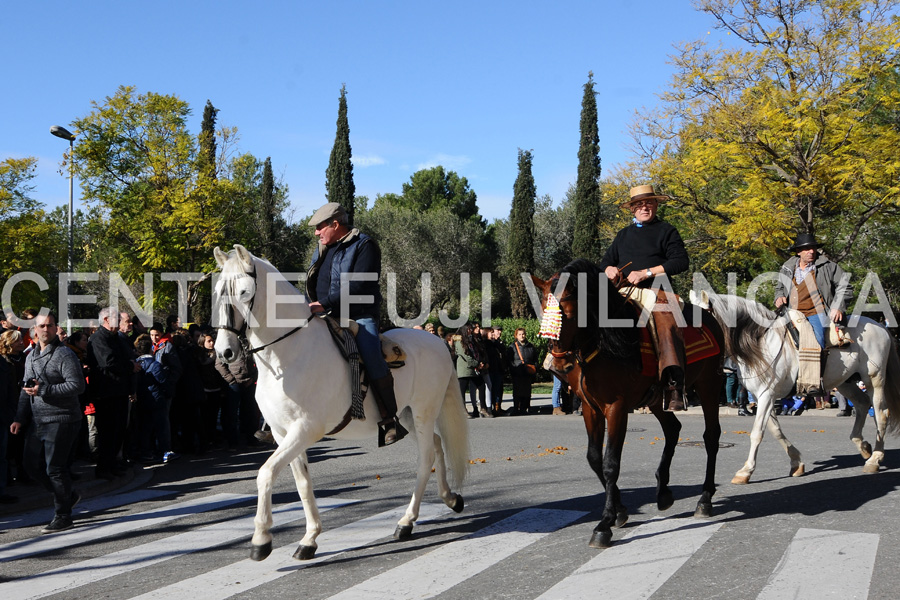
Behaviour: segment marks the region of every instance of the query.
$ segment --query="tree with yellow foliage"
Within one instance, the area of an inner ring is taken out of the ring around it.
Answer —
[[[829,241],[830,255],[838,260],[850,253],[871,220],[900,203],[900,132],[895,124],[877,116],[900,110],[900,87],[896,86],[900,30],[895,12],[898,0],[695,0],[695,7],[711,16],[732,44],[713,47],[702,40],[681,45],[673,59],[677,71],[658,109],[638,118],[633,132],[640,148],[642,174],[663,185],[687,228],[681,229],[686,241],[694,237],[695,266],[719,272],[750,263],[771,265],[777,258],[772,251],[786,248],[799,230]]]

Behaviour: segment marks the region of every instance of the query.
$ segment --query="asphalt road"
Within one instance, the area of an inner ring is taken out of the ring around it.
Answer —
[[[787,437],[803,452],[808,474],[798,478],[788,477],[788,460],[780,445],[768,437],[763,441],[753,482],[743,487],[728,483],[747,457],[751,418],[724,415],[713,518],[704,521],[692,517],[703,476],[705,454],[701,446],[702,419],[693,412],[682,416],[682,441],[673,463],[671,482],[677,503],[663,514],[656,509],[654,473],[661,449],[660,431],[653,415],[632,414],[619,485],[631,519],[615,534],[613,547],[602,551],[588,548],[591,530],[599,519],[603,491],[585,459],[586,439],[581,418],[540,416],[469,420],[472,462],[463,494],[467,505],[461,515],[448,511],[438,499],[433,481],[424,500],[427,505],[410,541],[397,542],[390,537],[399,514],[389,512],[407,505],[414,481],[415,446],[408,441],[377,450],[374,440],[361,444],[328,439],[310,450],[311,472],[324,515],[316,562],[301,563],[289,558],[303,534],[302,512],[294,507],[282,510],[274,529],[276,553],[260,564],[247,561],[255,502],[255,474],[268,451],[231,455],[218,453],[153,469],[120,494],[103,494],[85,502],[74,530],[46,537],[37,532],[50,519],[48,509],[9,515],[0,521],[0,598],[270,598],[616,598],[851,598],[896,599],[900,585],[900,491],[900,454],[896,438],[889,438],[883,468],[879,474],[863,475],[863,461],[848,438],[851,420],[835,418],[833,409],[780,419]],[[283,508],[298,501],[290,475],[284,472],[276,484],[275,504]],[[871,419],[864,433],[875,433]]]

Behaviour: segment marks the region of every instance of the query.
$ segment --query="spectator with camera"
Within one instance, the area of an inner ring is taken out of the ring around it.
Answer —
[[[25,444],[25,467],[31,476],[53,494],[56,516],[40,533],[53,533],[70,529],[73,525],[71,514],[73,507],[81,498],[73,489],[70,468],[70,455],[74,450],[83,417],[79,396],[84,391],[85,385],[81,363],[73,351],[61,343],[57,335],[58,329],[55,314],[49,313],[35,317],[34,335],[37,343],[26,359],[24,382],[15,419],[9,429],[14,435],[24,430],[28,432]]]

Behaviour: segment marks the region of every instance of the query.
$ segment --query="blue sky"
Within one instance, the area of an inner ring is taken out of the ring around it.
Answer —
[[[154,2],[13,2],[4,7],[1,45],[6,58],[0,102],[0,158],[34,156],[39,160],[34,197],[51,207],[68,202],[68,180],[57,172],[67,143],[49,134],[50,125],[69,125],[122,85],[180,97],[193,107],[190,130],[197,134],[207,98],[220,110],[218,124],[239,128],[239,150],[271,159],[277,175],[284,177],[297,218],[308,215],[324,202],[324,175],[333,142],[340,87],[347,86],[356,190],[373,200],[378,193],[397,192],[416,170],[440,164],[466,177],[476,193],[481,214],[491,220],[508,216],[517,166],[517,148],[534,150],[533,170],[539,195],[549,194],[558,202],[576,178],[578,131],[583,85],[593,70],[598,96],[601,155],[605,174],[628,157],[627,127],[636,109],[654,105],[670,78],[673,43],[717,36],[709,17],[694,10],[688,0],[502,1],[431,1],[207,2],[158,0]],[[76,207],[82,202],[76,180]]]

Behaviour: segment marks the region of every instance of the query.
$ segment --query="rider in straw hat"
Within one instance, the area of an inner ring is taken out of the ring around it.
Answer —
[[[675,227],[657,218],[658,202],[669,197],[655,191],[651,185],[640,185],[630,189],[629,200],[621,205],[632,213],[632,224],[621,230],[607,250],[600,264],[609,279],[620,284],[620,293],[627,296],[635,295],[635,288],[649,288],[670,287],[666,278],[688,270],[689,260],[683,241]],[[684,341],[668,301],[663,294],[650,296],[650,300],[656,303],[652,311],[655,326],[660,379],[666,389],[664,410],[685,410],[685,404],[683,396],[685,359]]]

